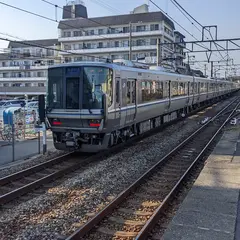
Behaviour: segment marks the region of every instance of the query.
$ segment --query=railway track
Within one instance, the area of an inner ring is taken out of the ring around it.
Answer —
[[[187,178],[198,161],[202,159],[215,139],[220,134],[222,129],[235,114],[236,110],[240,105],[240,99],[238,98],[223,109],[219,113],[190,136],[158,162],[109,204],[101,211],[93,216],[93,213],[89,214],[90,218],[86,223],[70,236],[66,240],[85,239],[99,239],[103,240],[108,239],[147,239],[149,232],[169,205],[182,184]]]
[[[0,179],[0,206],[11,207],[11,205],[6,205],[6,204],[15,199],[19,198],[25,201],[40,195],[44,191],[33,191],[38,188],[44,186],[48,188],[50,182],[53,182],[57,179],[86,165],[91,162],[98,160],[102,157],[105,157],[111,154],[119,151],[127,145],[135,144],[139,141],[155,133],[159,132],[162,128],[170,125],[174,123],[180,119],[176,119],[176,120],[166,123],[159,127],[146,132],[139,136],[135,137],[127,142],[116,146],[111,149],[107,152],[103,152],[98,154],[92,155],[89,158],[89,155],[78,157],[80,156],[73,156],[73,153],[68,153],[62,156],[53,159],[46,162],[21,171]],[[190,113],[193,114],[197,112],[197,110]],[[26,196],[23,196],[28,193],[31,193]]]
[[[79,157],[73,157],[73,153],[68,153],[58,157],[50,160],[27,169],[21,171],[0,179],[0,206],[1,206],[27,193],[32,191],[41,186],[52,181],[65,174],[78,168],[81,163]],[[83,162],[86,157],[83,156]]]

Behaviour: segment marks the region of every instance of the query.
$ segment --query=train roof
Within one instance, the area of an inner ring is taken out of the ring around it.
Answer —
[[[170,76],[174,76],[190,78],[193,76],[189,75],[186,75],[175,73],[158,70],[152,70],[139,68],[126,66],[121,65],[114,63],[96,62],[72,62],[70,63],[65,63],[52,66],[48,67],[48,69],[50,69],[62,67],[67,67],[86,66],[98,66],[111,68],[119,71],[123,70],[127,71],[140,72],[145,73],[160,74]],[[204,80],[213,81],[217,81],[222,82],[229,83],[229,81],[216,79],[206,78],[198,77],[194,77],[196,78]]]

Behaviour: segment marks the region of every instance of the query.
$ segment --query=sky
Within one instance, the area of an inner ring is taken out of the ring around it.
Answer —
[[[203,25],[218,25],[218,38],[235,38],[240,37],[240,29],[239,18],[240,0],[178,0],[179,3],[195,18]],[[53,38],[57,38],[58,36],[57,23],[31,15],[9,7],[0,4],[0,37],[8,38],[11,39],[10,37],[2,34],[6,34],[14,36],[12,39],[19,40],[19,39],[26,40]],[[89,17],[94,17],[123,14],[127,14],[139,5],[146,3],[150,5],[150,11],[159,11],[150,1],[146,0],[84,0],[85,4],[87,8]],[[61,20],[62,14],[61,9],[58,9],[56,14],[55,7],[48,4],[40,0],[0,0],[0,3],[5,3],[11,5],[45,16],[54,20]],[[176,8],[170,0],[152,0],[154,2],[178,23],[186,29],[198,39],[201,40],[201,34],[183,14]],[[175,28],[186,36],[186,41],[195,40],[179,26],[175,22]],[[230,57],[234,59],[235,64],[240,62],[240,51],[230,53]],[[195,56],[196,61],[207,60],[205,54],[199,54],[190,54]],[[66,4],[66,0],[49,0],[49,1],[62,7]],[[195,63],[194,68],[202,70],[204,67],[204,63]],[[221,58],[218,52],[212,55],[211,60],[220,60]],[[0,49],[7,47],[8,42],[4,41],[0,41]],[[207,72],[210,68],[209,64],[207,66]],[[226,54],[221,54],[225,57]],[[238,70],[239,75],[240,75],[240,71]]]

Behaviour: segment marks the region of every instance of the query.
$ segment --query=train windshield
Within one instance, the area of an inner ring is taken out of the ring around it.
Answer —
[[[109,106],[110,105],[112,97],[112,70],[108,68],[100,67],[84,67],[83,70],[83,109],[102,109],[104,108],[103,103],[103,95],[107,93],[108,99]]]
[[[48,87],[47,104],[50,109],[53,108],[62,109],[63,107],[63,69],[61,68],[55,68],[53,69],[49,69],[48,76]]]
[[[113,72],[111,69],[103,67],[80,67],[73,67],[53,68],[48,70],[48,109],[50,110],[55,108],[60,109],[66,108],[67,109],[103,109],[103,95],[107,94],[109,107],[112,102],[112,86]]]

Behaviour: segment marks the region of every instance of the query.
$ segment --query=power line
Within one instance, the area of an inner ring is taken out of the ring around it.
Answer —
[[[203,25],[197,21],[194,17],[187,12],[176,0],[171,0],[172,2],[176,2],[175,3],[178,7],[182,9],[182,11],[183,11],[191,18],[200,26],[203,27]]]
[[[45,0],[40,0],[48,4],[65,11],[71,13],[76,13],[71,10],[65,9],[62,7],[49,1]],[[108,28],[109,29],[114,29],[108,25],[105,25],[98,22],[92,19],[88,19],[90,18],[86,19],[86,20],[94,23],[100,26],[104,26]],[[73,26],[67,25],[61,21],[62,22],[58,21],[57,22],[63,25],[65,25],[69,27],[69,26],[74,29],[77,29],[81,30],[81,29],[85,32],[87,32],[84,28],[80,27],[81,28],[77,28]],[[109,40],[109,38],[103,37],[102,34],[98,34],[98,36],[102,36],[101,37]]]
[[[194,21],[200,26],[203,28],[204,26],[198,21],[186,10],[176,1],[178,0],[171,0],[174,5],[183,13],[183,12],[185,13]],[[208,29],[206,30],[209,32],[210,36],[212,39],[213,40],[214,40],[210,30]],[[225,56],[224,58],[220,51],[218,51],[219,55],[223,58],[221,59],[225,59]],[[217,44],[215,41],[214,44],[217,50],[218,50]],[[183,14],[189,21],[193,24],[185,14]],[[196,27],[198,30],[200,29]],[[221,45],[220,47],[222,47]],[[201,30],[200,31],[201,33]]]
[[[0,3],[1,4],[11,8],[24,12],[30,14],[44,19],[47,20],[54,22],[60,23],[58,20],[55,20],[44,16],[21,8],[11,5],[1,2]],[[55,48],[56,51],[68,53],[76,55],[80,55],[89,57],[93,57],[95,58],[109,60],[106,58],[100,57],[96,57],[91,55],[79,53],[70,52],[65,50],[56,50]],[[38,47],[47,48],[38,44],[33,44],[34,47]],[[63,23],[60,24],[62,24],[72,28],[73,28],[77,29],[76,28],[70,25]],[[3,38],[2,40],[9,41],[10,41],[9,39],[7,40]],[[15,42],[17,42],[16,40]],[[48,49],[50,49],[49,47]]]
[[[197,40],[199,40],[185,28],[170,16],[167,14],[169,13],[164,12],[156,3],[151,0],[149,0],[150,2],[162,12],[166,15],[168,16],[168,18],[169,18],[181,28],[192,37]]]
[[[67,53],[72,54],[76,56],[83,56],[92,57],[100,59],[109,60],[109,59],[101,57],[97,57],[90,55],[71,52],[65,50],[57,49],[49,47],[46,47],[42,45],[40,45],[33,43],[21,41],[11,40],[7,38],[4,38],[0,37],[0,40],[12,42],[18,43],[28,46],[34,47],[38,47],[49,50],[53,50],[59,52]]]
[[[90,0],[93,2],[101,6],[102,7],[104,7],[109,10],[116,13],[120,13],[119,12],[118,10],[107,3],[104,2],[100,0]]]
[[[56,19],[56,20],[39,14],[23,9],[12,5],[1,2],[0,3],[1,4],[11,8],[24,12],[29,14],[32,15],[42,18],[49,21],[61,24],[71,28],[72,29],[78,29],[83,31],[85,32],[87,31],[83,28],[77,28],[74,26],[67,24],[63,22],[61,22]],[[43,1],[56,7],[60,7],[56,5],[44,0],[41,1]],[[101,37],[109,40],[109,38],[104,37],[100,35],[97,35]],[[95,23],[97,22],[95,21],[94,21]]]
[[[202,32],[201,29],[200,29],[190,20],[188,16],[186,16],[185,12],[184,14],[185,10],[184,12],[180,7],[179,9],[177,2],[173,0],[170,1],[174,4],[172,5],[174,5],[178,8],[181,13],[188,19],[193,26],[195,26],[196,29],[201,33]]]

